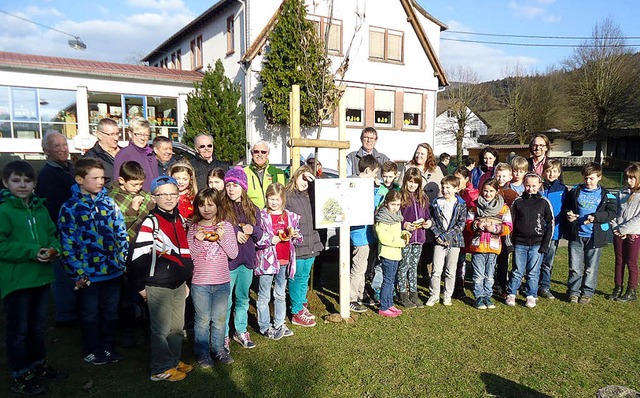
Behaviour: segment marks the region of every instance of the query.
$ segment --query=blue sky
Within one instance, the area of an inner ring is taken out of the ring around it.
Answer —
[[[125,62],[135,62],[214,3],[216,0],[121,0],[81,2],[74,0],[36,0],[10,1],[0,1],[0,10],[11,12],[80,37],[88,44],[88,49],[81,53],[66,46],[68,37],[0,13],[0,50],[36,54]],[[450,31],[467,31],[481,33],[558,36],[590,36],[594,25],[608,16],[619,25],[626,36],[640,36],[637,20],[640,4],[637,0],[598,1],[594,0],[417,0],[428,12],[448,25]],[[473,69],[481,80],[500,79],[517,66],[529,72],[544,72],[572,54],[572,48],[524,47],[442,41],[440,57],[447,70],[458,65]],[[443,32],[442,37],[489,41],[507,41],[531,43],[577,44],[576,40],[553,40],[511,39],[465,35]],[[640,43],[638,39],[629,40],[629,44]]]

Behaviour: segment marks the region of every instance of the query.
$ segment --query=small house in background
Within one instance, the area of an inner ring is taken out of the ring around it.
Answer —
[[[441,100],[438,103],[435,131],[434,144],[434,151],[437,155],[445,152],[455,158],[457,151],[456,134],[458,130],[458,120],[451,108],[449,101]],[[470,155],[469,148],[478,147],[480,137],[486,136],[490,127],[489,123],[471,109],[466,106],[466,115],[465,132],[462,145],[463,151],[463,155]]]

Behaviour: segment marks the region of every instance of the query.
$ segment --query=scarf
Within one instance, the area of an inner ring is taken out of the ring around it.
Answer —
[[[477,203],[477,217],[494,217],[498,215],[504,204],[504,200],[501,195],[497,194],[493,200],[488,201],[482,196],[478,196]]]
[[[378,211],[375,217],[375,221],[380,223],[389,225],[397,223],[401,223],[403,220],[403,215],[399,212],[394,214],[389,211],[387,207],[383,206]]]

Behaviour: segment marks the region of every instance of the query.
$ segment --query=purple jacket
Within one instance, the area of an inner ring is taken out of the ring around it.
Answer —
[[[136,161],[143,167],[145,174],[145,179],[143,185],[143,190],[151,193],[150,190],[151,183],[158,175],[158,163],[152,148],[147,145],[145,148],[140,148],[129,141],[129,145],[120,150],[114,159],[113,168],[113,180],[117,186],[120,168],[123,163],[127,161]]]
[[[425,206],[423,207],[421,206],[414,200],[412,204],[408,206],[401,208],[401,212],[405,222],[413,222],[421,218],[423,218],[425,221],[431,219],[429,208],[428,200],[429,199],[425,198]],[[425,243],[426,239],[426,230],[422,228],[412,232],[409,244],[421,244]]]
[[[253,232],[248,240],[243,244],[238,243],[238,254],[236,258],[229,261],[229,270],[231,271],[236,269],[242,265],[244,265],[249,269],[254,269],[256,260],[256,244],[261,240],[263,233],[260,211],[257,206],[254,206],[255,210],[256,223],[253,226]],[[235,202],[233,205],[238,224],[233,225],[234,232],[236,235],[242,229],[237,225],[240,223],[248,223],[248,221],[241,209],[240,203]]]

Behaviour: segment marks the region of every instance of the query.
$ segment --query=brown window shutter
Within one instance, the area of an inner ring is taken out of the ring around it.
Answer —
[[[374,101],[375,95],[375,88],[365,88],[365,126],[373,126],[375,117]]]
[[[395,114],[394,126],[396,130],[401,130],[404,126],[404,92],[400,91],[396,91],[395,94],[394,109],[395,107],[394,116]]]

